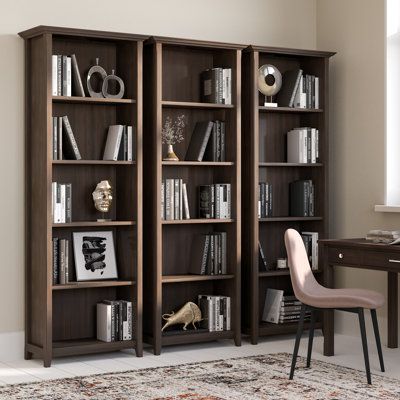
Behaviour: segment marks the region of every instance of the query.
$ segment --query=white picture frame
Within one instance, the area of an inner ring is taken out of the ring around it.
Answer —
[[[96,231],[94,232],[73,232],[73,243],[76,277],[77,281],[109,280],[118,278],[117,266],[114,243],[113,231]]]

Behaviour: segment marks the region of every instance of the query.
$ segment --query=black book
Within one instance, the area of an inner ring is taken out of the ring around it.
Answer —
[[[289,184],[289,190],[290,216],[303,217],[309,217],[309,207],[310,185],[310,181],[296,181]]]
[[[224,121],[222,121],[220,122],[221,140],[221,156],[220,161],[222,162],[226,161],[226,157],[225,138],[225,126],[226,126]]]
[[[64,129],[62,136],[62,148],[63,154],[66,159],[76,160],[80,160],[81,156],[74,136],[68,117],[69,116],[63,116],[62,119]]]
[[[302,69],[296,69],[287,71],[283,74],[282,81],[282,85],[281,89],[277,95],[277,101],[280,107],[293,107],[294,99],[297,88],[299,84],[302,73]]]
[[[191,262],[189,268],[189,274],[196,274],[205,275],[207,266],[210,239],[210,235],[202,235],[194,238],[192,242],[191,253]]]
[[[71,57],[72,70],[73,84],[72,88],[73,88],[74,93],[76,96],[85,97],[85,94],[83,86],[79,69],[77,61],[75,54],[72,54]]]
[[[259,251],[259,266],[263,268],[259,268],[266,271],[268,271],[267,261],[266,260],[265,255],[260,242],[258,243]]]
[[[59,243],[58,238],[53,238],[52,242],[53,246],[53,284],[55,285],[59,283]]]
[[[213,123],[213,127],[207,144],[204,156],[204,160],[207,161],[217,161],[217,127],[216,123]]]
[[[203,121],[201,122],[197,122],[193,131],[189,145],[186,153],[185,160],[190,161],[202,161],[210,135],[213,129],[214,123],[211,121]]]

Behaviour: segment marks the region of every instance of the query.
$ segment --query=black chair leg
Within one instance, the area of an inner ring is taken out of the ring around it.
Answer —
[[[314,309],[311,309],[311,317],[309,333],[308,349],[307,356],[307,362],[306,366],[309,368],[310,367],[312,351],[314,334],[315,325],[316,313]]]
[[[384,362],[383,357],[381,343],[379,329],[378,324],[376,310],[374,309],[370,309],[373,326],[376,342],[377,349],[380,363],[381,371],[385,372]]]
[[[364,311],[363,307],[358,309],[359,321],[363,350],[367,380],[368,384],[371,384],[371,377],[369,361],[368,349],[366,332],[365,325]]]
[[[301,309],[297,332],[293,354],[291,367],[289,379],[291,380],[293,379],[296,362],[300,343],[301,337],[303,332],[304,322],[306,307],[303,303]]]

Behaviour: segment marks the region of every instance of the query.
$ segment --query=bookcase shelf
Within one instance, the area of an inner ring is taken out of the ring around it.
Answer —
[[[54,27],[37,27],[19,34],[26,40],[26,259],[26,301],[25,358],[39,357],[43,359],[44,366],[50,367],[53,357],[111,351],[129,348],[135,349],[137,357],[143,354],[142,326],[142,167],[142,90],[143,36]],[[85,75],[98,57],[102,66],[109,74],[114,68],[125,84],[125,99],[52,96],[52,55],[69,55],[76,54],[82,80],[85,86]],[[74,282],[73,233],[78,232],[100,232],[113,233],[118,280]],[[132,341],[107,343],[96,340],[96,304],[104,300],[124,300],[132,302]],[[130,125],[134,127],[135,150],[133,156],[134,162],[102,160],[108,127],[116,124]],[[83,160],[52,160],[52,118],[67,115]],[[66,182],[72,185],[71,206],[73,223],[52,224],[52,190],[50,182]],[[69,257],[67,266],[71,282],[61,285],[53,285],[53,238],[68,240]],[[108,217],[112,220],[101,222],[97,221],[103,215],[94,208],[92,194],[97,184],[103,180],[110,180],[113,191],[113,201]]]
[[[148,319],[144,324],[144,337],[146,342],[152,344],[155,354],[160,354],[163,345],[200,342],[221,339],[234,339],[236,346],[241,344],[240,285],[241,220],[240,139],[240,124],[241,50],[243,46],[227,45],[219,43],[161,38],[151,38],[144,45],[144,83],[148,89],[144,93],[144,103],[147,110],[144,120],[145,131],[144,144],[146,152],[144,168],[149,174],[144,183],[144,228],[145,264],[148,269],[144,283],[146,292],[150,294],[144,299],[144,311]],[[173,147],[180,160],[184,160],[196,122],[221,120],[226,122],[226,162],[163,161],[167,148],[161,141],[161,133],[166,117],[174,119],[183,114],[187,122],[184,132],[184,140]],[[162,334],[162,314],[176,311],[188,301],[197,302],[200,294],[227,296],[231,298],[231,332],[189,331],[182,333],[175,331]],[[189,275],[191,264],[202,259],[194,253],[193,245],[202,235],[226,231],[227,245],[227,275]],[[230,183],[232,219],[199,219],[197,195],[198,185]],[[232,104],[203,103],[200,91],[200,73],[212,67],[232,68]],[[182,179],[186,183],[191,220],[162,220],[161,215],[161,182],[165,179]]]
[[[267,265],[275,268],[277,259],[287,257],[284,242],[284,233],[289,227],[301,231],[318,232],[319,238],[328,236],[329,223],[328,194],[329,186],[328,179],[329,175],[328,82],[329,58],[335,53],[316,51],[308,51],[257,46],[251,46],[244,51],[242,61],[243,78],[242,97],[242,186],[243,217],[242,268],[243,283],[242,300],[243,330],[250,335],[251,343],[256,344],[261,336],[292,333],[297,329],[297,323],[272,324],[261,321],[267,288],[283,290],[287,295],[292,293],[289,270],[262,271],[259,264],[259,244],[261,244]],[[285,71],[302,69],[303,73],[318,76],[320,84],[319,97],[320,109],[310,109],[282,107],[264,107],[264,97],[257,89],[258,68],[265,64],[271,64],[277,67],[284,77]],[[286,144],[286,133],[292,129],[305,126],[319,129],[319,162],[314,164],[287,163]],[[315,217],[301,217],[289,216],[289,182],[312,179],[315,189]],[[266,182],[272,184],[272,216],[267,218],[258,218],[259,182]],[[323,274],[321,270],[314,271],[318,280],[323,281]],[[318,319],[318,326],[322,328],[322,322]]]
[[[121,98],[123,99],[107,98],[95,98],[89,97],[69,96],[53,96],[52,101],[56,103],[70,103],[93,104],[103,104],[107,105],[126,104],[133,104],[137,102],[133,99],[129,99]]]
[[[53,285],[52,290],[69,290],[89,288],[107,287],[130,286],[134,285],[136,283],[133,281],[127,281],[117,280],[115,281],[98,281],[76,282],[71,282],[67,284],[63,284]]]

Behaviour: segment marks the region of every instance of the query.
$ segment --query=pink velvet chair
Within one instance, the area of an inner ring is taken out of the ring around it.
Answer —
[[[323,287],[318,283],[313,274],[310,267],[308,258],[303,241],[299,233],[293,229],[288,229],[285,233],[285,244],[287,252],[291,279],[293,290],[296,297],[302,304],[289,379],[293,379],[296,361],[301,337],[304,326],[304,319],[306,311],[311,311],[311,316],[307,357],[307,367],[311,366],[310,365],[314,332],[315,318],[315,314],[317,310],[326,309],[338,309],[351,312],[358,314],[362,341],[367,380],[370,385],[371,379],[364,315],[364,309],[369,309],[371,313],[381,370],[384,372],[384,364],[377,319],[376,314],[376,309],[384,305],[384,298],[382,294],[374,291],[359,289],[332,289]]]

